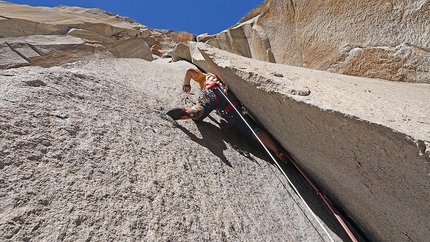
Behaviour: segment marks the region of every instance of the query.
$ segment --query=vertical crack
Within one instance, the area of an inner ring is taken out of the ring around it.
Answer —
[[[293,13],[295,16],[295,8],[293,0],[290,0],[290,3],[292,7]]]

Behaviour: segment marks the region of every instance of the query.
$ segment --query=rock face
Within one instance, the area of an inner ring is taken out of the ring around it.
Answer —
[[[210,38],[198,38],[218,48],[247,57],[272,62],[357,76],[379,78],[397,81],[430,83],[430,1],[426,0],[415,1],[393,0],[360,1],[356,0],[341,2],[335,0],[319,1],[296,0],[292,1],[266,0],[263,4],[256,8],[247,15],[236,25]]]
[[[249,109],[253,115],[295,158],[298,162],[336,203],[340,205],[371,239],[377,241],[427,241],[430,229],[430,211],[428,203],[430,182],[430,84],[408,84],[348,76],[254,60],[226,52],[200,43],[193,46],[201,50],[200,54],[206,61],[205,68],[219,76]]]
[[[276,167],[256,144],[242,139],[235,129],[221,129],[223,122],[216,114],[203,123],[183,122],[175,123],[164,115],[167,108],[194,105],[197,94],[182,94],[180,89],[186,69],[194,65],[219,75],[250,110],[251,114],[289,151],[299,164],[370,241],[427,241],[429,237],[430,158],[429,1],[375,1],[368,3],[354,0],[347,3],[267,0],[248,14],[235,26],[214,36],[203,35],[196,37],[189,33],[154,30],[128,19],[99,10],[67,7],[39,8],[0,2],[0,70],[0,80],[0,241],[56,240],[83,241],[99,240],[192,241],[329,241],[328,234],[336,241],[348,241],[347,237],[321,201],[291,165],[282,166],[328,232],[324,232]],[[318,70],[324,70],[352,75],[415,83],[402,83],[336,74]]]
[[[47,67],[69,62],[88,59],[117,58],[139,58],[152,61],[153,55],[162,56],[170,49],[179,43],[193,40],[194,35],[184,32],[162,32],[154,30],[127,18],[105,12],[99,9],[87,9],[75,7],[67,7],[63,6],[54,8],[33,7],[0,2],[0,51],[1,55],[0,64],[1,69],[30,65],[34,65]]]
[[[110,59],[72,63],[50,68],[26,67],[0,71],[0,241],[231,241],[328,241],[329,239],[277,168],[257,144],[243,139],[235,129],[220,129],[221,119],[214,114],[204,122],[180,121],[176,123],[166,117],[165,112],[168,108],[193,105],[197,96],[182,93],[181,86],[185,70],[193,66],[186,62],[169,63],[168,59],[160,59],[150,62],[138,59]],[[347,237],[314,192],[291,166],[285,166],[287,173],[335,241],[347,241]]]

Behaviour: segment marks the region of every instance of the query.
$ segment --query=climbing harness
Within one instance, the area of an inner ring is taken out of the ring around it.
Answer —
[[[199,98],[198,101],[201,102],[209,103],[211,101],[216,101],[218,104],[219,102],[218,98],[212,89],[205,89],[203,90],[202,90]]]
[[[269,150],[263,143],[260,138],[259,138],[240,112],[238,110],[234,104],[229,100],[224,92],[220,91],[224,97],[229,102],[232,107],[239,115],[247,126],[252,132],[253,134],[266,151],[277,166],[281,172],[285,177],[293,189],[302,201],[323,230],[330,239],[332,241],[334,241],[332,237],[329,233],[306,202],[297,189],[283,170],[276,159],[274,157]],[[290,162],[294,165],[299,172],[315,190],[318,196],[320,196],[329,209],[343,228],[353,242],[358,242],[354,235],[343,220],[339,213],[334,209],[329,200],[324,193],[321,192],[317,187],[297,165],[289,154],[286,154],[286,156]]]

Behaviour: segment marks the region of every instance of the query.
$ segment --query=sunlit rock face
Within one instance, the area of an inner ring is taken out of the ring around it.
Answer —
[[[422,83],[403,83],[345,75],[261,61],[243,57],[197,42],[192,48],[201,50],[198,55],[192,52],[196,64],[201,64],[203,59],[207,62],[199,67],[217,75],[225,82],[258,121],[290,152],[300,165],[342,208],[361,228],[372,241],[425,241],[428,236],[429,224],[421,221],[428,221],[430,214],[428,208],[429,188],[430,154],[430,85]]]
[[[138,58],[150,61],[155,57],[161,57],[178,43],[185,43],[194,38],[192,34],[184,32],[160,31],[151,29],[126,17],[115,15],[99,9],[88,9],[76,7],[59,6],[55,8],[37,7],[0,2],[0,52],[2,56],[0,63],[1,69],[30,65],[35,65],[47,67],[64,63],[81,60],[108,58]]]
[[[309,219],[311,216],[295,203],[299,200],[283,179],[252,143],[247,143],[238,133],[218,128],[222,122],[219,117],[197,124],[190,122],[173,123],[164,116],[168,108],[194,105],[196,101],[180,91],[185,71],[196,66],[205,71],[217,74],[247,107],[250,113],[295,159],[302,168],[371,241],[427,241],[429,229],[430,146],[429,53],[429,1],[376,1],[364,3],[355,0],[344,3],[336,1],[281,1],[267,0],[248,14],[235,26],[218,34],[197,36],[187,33],[151,29],[130,19],[99,10],[72,7],[40,8],[0,2],[0,69],[0,86],[0,142],[0,192],[4,209],[0,209],[0,240],[78,240],[82,238],[108,240],[182,240],[299,241],[328,241]],[[348,240],[317,201],[311,197],[310,203],[337,242]],[[295,176],[296,185],[307,184]],[[392,81],[418,82],[422,83],[400,83]],[[295,172],[290,165],[286,171]]]
[[[311,1],[301,0],[289,1],[267,0],[253,10],[234,26],[209,38],[198,38],[216,47],[244,56],[266,61],[357,76],[379,78],[395,81],[430,83],[430,1],[377,0],[369,2],[357,0],[342,2],[334,0],[324,1]]]

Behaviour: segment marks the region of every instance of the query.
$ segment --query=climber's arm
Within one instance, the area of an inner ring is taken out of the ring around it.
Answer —
[[[201,73],[198,70],[194,69],[188,69],[186,72],[184,79],[183,90],[183,91],[189,93],[191,89],[190,82],[191,79],[195,80]]]

